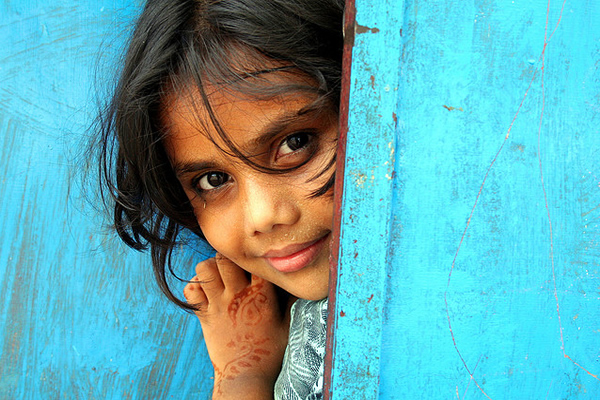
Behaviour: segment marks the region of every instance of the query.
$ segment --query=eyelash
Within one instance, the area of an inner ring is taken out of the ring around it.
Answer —
[[[293,156],[309,149],[315,140],[315,134],[309,131],[299,131],[285,137],[278,146],[274,158],[276,162],[286,157],[293,157]],[[231,180],[231,176],[225,172],[221,171],[209,171],[197,177],[192,183],[195,191],[200,194],[206,194],[220,190]],[[217,186],[213,186],[208,180],[212,178],[220,178],[220,182]],[[304,142],[300,141],[300,144],[296,143],[290,143],[291,139],[300,137],[305,138]],[[289,149],[289,151],[281,155],[281,149],[285,144]],[[212,188],[203,188],[201,187],[203,183],[212,186]],[[295,147],[300,146],[295,149],[291,147]]]

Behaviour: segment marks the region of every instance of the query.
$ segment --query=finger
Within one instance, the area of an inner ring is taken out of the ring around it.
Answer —
[[[217,266],[225,288],[235,293],[243,289],[249,285],[250,281],[247,276],[246,271],[227,258],[218,253],[215,258]]]
[[[196,275],[205,294],[209,303],[223,292],[224,286],[217,265],[215,258],[211,258],[199,263],[196,267]]]
[[[197,276],[194,276],[190,282],[184,287],[183,293],[185,298],[189,305],[193,306],[197,311],[201,311],[207,307],[208,301],[206,296]]]

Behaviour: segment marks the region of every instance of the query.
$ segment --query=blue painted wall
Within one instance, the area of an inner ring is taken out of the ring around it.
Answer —
[[[116,399],[209,398],[212,370],[206,358],[200,329],[196,320],[167,303],[157,291],[150,268],[148,255],[138,256],[116,242],[93,206],[86,202],[79,179],[84,163],[80,156],[95,110],[96,92],[106,93],[105,77],[112,76],[130,25],[140,6],[137,1],[116,0],[0,1],[0,144],[0,325],[0,399]],[[182,275],[191,274],[198,254],[182,259]]]
[[[438,1],[356,0],[347,145],[334,328],[331,398],[432,399],[600,399],[600,85],[600,2],[563,0],[512,0]]]

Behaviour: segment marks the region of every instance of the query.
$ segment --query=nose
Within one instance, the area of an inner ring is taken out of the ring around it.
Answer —
[[[294,195],[294,190],[287,185],[277,182],[275,176],[258,172],[258,174],[263,176],[251,176],[246,178],[241,186],[241,200],[243,203],[244,217],[244,224],[247,235],[251,236],[255,236],[259,234],[272,232],[280,227],[294,225],[299,219],[301,214],[299,201]]]

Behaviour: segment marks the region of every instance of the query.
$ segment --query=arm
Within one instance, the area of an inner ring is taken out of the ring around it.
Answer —
[[[273,399],[273,387],[279,373],[283,356],[287,342],[288,322],[280,311],[274,285],[253,275],[250,280],[242,269],[224,257],[218,255],[197,265],[196,275],[184,290],[184,294],[189,303],[196,306],[197,310],[196,314],[200,320],[209,355],[215,369],[213,399]]]

